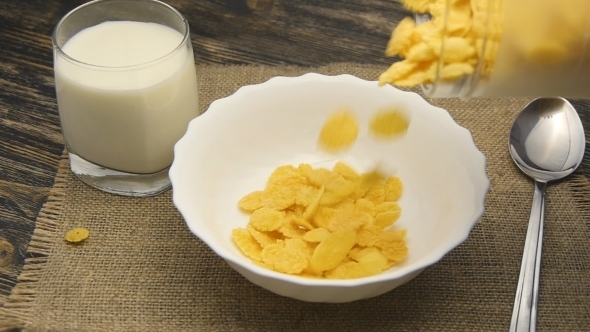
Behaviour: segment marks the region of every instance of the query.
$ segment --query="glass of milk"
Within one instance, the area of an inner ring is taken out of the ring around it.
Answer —
[[[84,4],[67,14],[56,26],[53,35],[55,84],[61,126],[70,160],[71,171],[86,184],[111,193],[130,196],[149,196],[158,194],[170,188],[168,169],[172,162],[174,145],[184,134],[190,120],[198,116],[197,80],[188,22],[180,13],[169,5],[153,0],[99,0]]]

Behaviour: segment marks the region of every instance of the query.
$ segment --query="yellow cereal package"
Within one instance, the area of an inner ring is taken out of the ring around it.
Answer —
[[[397,202],[402,194],[403,187],[399,177],[386,177],[376,172],[358,173],[349,165],[339,162],[332,169],[314,168],[308,164],[301,164],[296,167],[289,165],[278,167],[269,177],[266,187],[245,195],[238,203],[239,209],[250,214],[249,223],[243,228],[235,228],[232,233],[233,240],[241,252],[260,266],[282,273],[307,277],[341,279],[366,277],[380,273],[406,257],[405,231],[392,228],[402,212]],[[287,200],[284,193],[291,193],[291,199]]]

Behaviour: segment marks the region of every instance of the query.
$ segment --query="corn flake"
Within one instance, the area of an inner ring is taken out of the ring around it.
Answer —
[[[340,175],[345,179],[350,181],[354,181],[358,180],[359,176],[359,175],[354,169],[342,162],[337,162],[333,168],[333,172],[334,171]]]
[[[78,243],[84,241],[89,235],[89,230],[85,228],[74,228],[66,233],[65,238],[66,241],[73,243]]]
[[[374,224],[380,227],[385,228],[390,226],[399,218],[401,211],[397,211],[393,212],[384,212],[376,215],[374,220]]]
[[[245,196],[239,200],[238,205],[240,208],[246,211],[252,212],[262,207],[262,203],[261,202],[264,192],[262,191],[254,191]]]
[[[328,226],[328,230],[331,232],[336,232],[342,230],[348,229],[357,230],[364,225],[372,222],[372,217],[368,214],[363,212],[352,210],[348,210],[338,209],[333,218],[329,221]]]
[[[391,109],[384,109],[377,113],[372,119],[370,123],[370,130],[372,134],[379,137],[390,138],[405,134],[409,126],[409,118],[405,113],[399,110],[393,108]]]
[[[387,45],[386,52],[385,52],[387,56],[395,56],[399,54],[406,54],[410,48],[412,44],[412,38],[414,33],[414,29],[416,25],[413,19],[407,17],[402,20],[392,32],[390,40]]]
[[[254,211],[250,217],[250,223],[252,227],[260,231],[271,231],[278,230],[282,226],[283,226],[286,215],[285,211],[279,211],[269,208],[263,207],[255,211]]]
[[[248,257],[256,261],[262,261],[262,255],[261,257],[262,248],[248,230],[241,228],[237,228],[232,231],[232,238],[240,250]]]
[[[283,244],[272,244],[262,249],[261,255],[263,263],[275,270],[275,271],[290,274],[297,274],[302,272],[309,265],[308,260],[305,254],[295,249],[287,247]]]
[[[255,240],[259,243],[261,247],[264,247],[268,245],[276,243],[278,238],[279,238],[276,233],[267,232],[263,232],[259,231],[250,224],[248,224],[247,229]]]
[[[375,246],[379,248],[388,259],[389,260],[394,262],[398,262],[402,260],[407,256],[408,250],[405,241],[405,231],[393,230],[385,230],[379,234]]]
[[[309,231],[304,234],[302,239],[308,242],[317,243],[319,243],[326,239],[330,234],[330,233],[331,232],[324,228],[316,228]]]
[[[326,122],[320,132],[319,141],[320,146],[327,151],[332,152],[337,152],[350,147],[355,141],[358,135],[359,129],[356,117],[351,111],[341,111],[333,114]]]
[[[403,190],[403,184],[399,177],[394,176],[387,178],[384,185],[385,195],[384,201],[388,202],[396,202],[401,197]]]
[[[345,229],[332,233],[317,246],[311,260],[311,265],[313,269],[317,273],[332,269],[339,265],[346,257],[351,248],[355,245],[357,236],[355,231],[351,229]]]

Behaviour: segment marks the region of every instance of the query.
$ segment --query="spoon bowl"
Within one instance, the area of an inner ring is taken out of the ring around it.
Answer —
[[[517,117],[511,129],[509,142],[510,146],[510,153],[517,166],[526,174],[536,180],[545,182],[560,179],[572,173],[581,163],[585,147],[585,139],[583,126],[575,109],[568,101],[562,98],[538,98],[529,103]]]
[[[564,98],[556,97],[554,98],[538,98],[529,103],[516,118],[510,131],[509,144],[510,153],[517,166],[526,174],[535,180],[535,189],[524,249],[519,279],[515,299],[510,331],[536,331],[539,280],[541,260],[544,214],[544,199],[547,183],[570,175],[580,164],[583,158],[585,147],[585,139],[584,130],[580,119],[574,107]]]

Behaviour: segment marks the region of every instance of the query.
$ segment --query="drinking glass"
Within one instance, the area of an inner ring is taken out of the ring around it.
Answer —
[[[184,134],[190,121],[198,115],[197,79],[188,22],[175,8],[156,0],[98,0],[79,6],[61,19],[54,29],[53,36],[55,86],[61,127],[70,161],[70,170],[83,182],[95,188],[115,194],[131,196],[150,196],[158,194],[170,188],[168,171],[173,159],[173,146]]]

